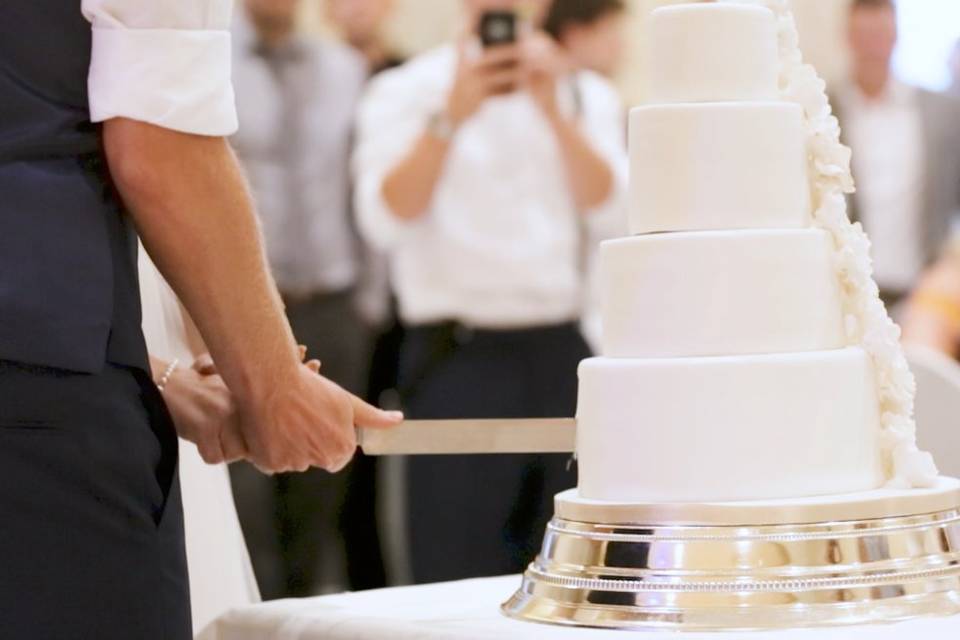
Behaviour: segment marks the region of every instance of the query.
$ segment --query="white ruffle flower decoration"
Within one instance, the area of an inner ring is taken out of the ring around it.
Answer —
[[[900,329],[888,315],[873,275],[869,241],[860,224],[849,221],[845,194],[854,192],[854,182],[850,168],[851,150],[841,143],[839,122],[833,114],[826,91],[826,84],[813,67],[803,61],[797,28],[787,0],[721,0],[727,2],[767,6],[777,17],[780,64],[780,89],[783,99],[801,105],[805,115],[814,224],[832,234],[835,247],[835,265],[844,295],[845,324],[849,345],[860,345],[872,359],[877,380],[882,430],[881,444],[889,486],[896,488],[927,487],[935,484],[939,472],[931,455],[917,449],[914,413],[915,381],[909,368],[900,343]]]

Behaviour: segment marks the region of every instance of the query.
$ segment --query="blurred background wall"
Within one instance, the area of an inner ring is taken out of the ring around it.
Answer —
[[[898,73],[912,83],[932,89],[944,89],[948,84],[948,74],[944,63],[953,44],[960,35],[960,0],[900,0],[901,41],[895,62]],[[806,56],[829,81],[842,75],[846,66],[844,35],[846,10],[849,0],[792,0]],[[388,38],[400,53],[412,54],[440,43],[457,28],[461,0],[396,0],[395,14],[389,25]],[[680,0],[628,0],[632,6],[629,29],[637,36],[632,39],[628,59],[617,80],[629,105],[642,100],[642,39],[644,16],[655,6],[675,2]],[[305,3],[303,20],[317,30],[325,30],[321,0]]]
[[[844,19],[848,0],[792,0],[806,56],[826,77],[832,78],[843,72],[845,61],[845,48],[843,42]],[[388,39],[401,53],[410,54],[423,50],[442,42],[458,28],[461,2],[457,0],[396,0],[395,14],[389,24]],[[631,10],[629,31],[637,36],[629,39],[630,49],[625,63],[619,75],[618,82],[628,104],[640,102],[643,90],[642,37],[645,15],[656,6],[673,3],[679,0],[630,0]],[[303,20],[315,30],[327,31],[323,17],[322,0],[305,3]],[[935,3],[944,4],[944,0],[931,0]],[[930,0],[908,0],[923,3]]]

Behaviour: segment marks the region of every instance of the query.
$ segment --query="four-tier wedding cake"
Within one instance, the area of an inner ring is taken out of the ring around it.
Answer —
[[[655,9],[650,18],[648,103],[633,110],[630,117],[631,193],[628,216],[632,237],[606,242],[601,249],[603,356],[581,364],[577,447],[581,498],[622,502],[728,501],[789,498],[933,484],[937,475],[930,456],[916,450],[912,417],[913,383],[898,343],[898,330],[889,319],[871,277],[867,242],[860,227],[848,222],[842,192],[852,190],[848,151],[839,144],[839,127],[830,113],[822,81],[801,59],[787,0],[682,4]]]
[[[628,214],[631,237],[606,242],[601,249],[603,356],[582,362],[577,422],[578,488],[560,494],[540,552],[503,611],[521,620],[599,627],[703,630],[762,629],[861,623],[960,613],[960,482],[939,477],[932,456],[917,449],[913,417],[914,381],[872,275],[868,238],[847,216],[845,194],[853,190],[849,150],[842,145],[821,78],[803,61],[788,0],[728,0],[668,5],[653,12],[649,20],[648,103],[633,110],[630,117],[631,195]]]

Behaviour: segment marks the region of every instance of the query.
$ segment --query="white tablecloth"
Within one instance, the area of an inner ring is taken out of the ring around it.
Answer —
[[[319,597],[309,599],[276,601],[235,610],[222,617],[218,623],[219,640],[503,640],[534,638],[538,640],[615,640],[627,636],[655,634],[565,628],[510,620],[501,615],[498,607],[520,584],[519,576],[501,577]],[[926,618],[898,624],[796,631],[717,634],[682,634],[682,640],[866,640],[952,640],[960,638],[960,616],[949,618]]]

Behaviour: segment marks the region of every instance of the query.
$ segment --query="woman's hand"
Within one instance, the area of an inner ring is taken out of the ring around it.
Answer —
[[[458,126],[471,117],[489,97],[509,93],[516,90],[522,82],[523,72],[521,61],[521,50],[518,44],[506,44],[484,49],[476,56],[471,56],[471,45],[475,39],[469,35],[460,42],[458,53],[458,60],[452,87],[448,96],[446,106],[446,115],[453,126]]]
[[[947,255],[931,268],[922,276],[918,285],[906,303],[902,320],[903,342],[935,349],[955,358],[960,354],[960,258],[956,255]]]
[[[544,113],[550,120],[559,117],[557,101],[557,79],[570,72],[570,63],[560,47],[548,36],[541,32],[535,32],[526,36],[522,41],[523,63],[527,90]]]
[[[210,464],[227,463],[246,458],[248,450],[240,430],[240,416],[231,394],[219,374],[202,374],[194,368],[178,368],[171,373],[164,388],[163,393],[179,436],[195,444],[203,460]]]

